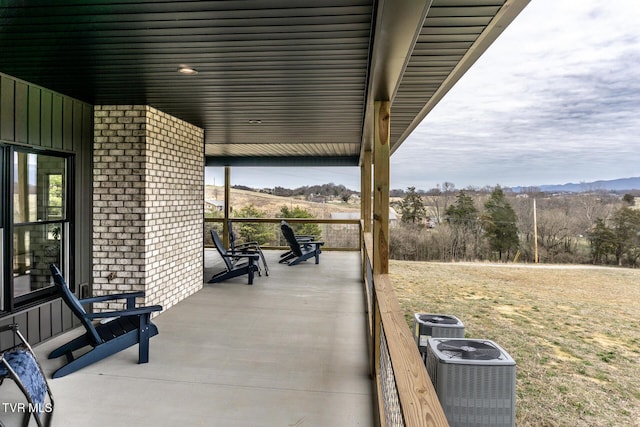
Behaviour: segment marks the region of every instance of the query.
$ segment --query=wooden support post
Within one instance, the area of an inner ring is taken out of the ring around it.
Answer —
[[[388,237],[389,229],[389,210],[390,130],[390,101],[376,101],[374,109],[374,195],[373,218],[373,238],[374,242],[373,267],[374,274],[388,274],[389,241]]]
[[[229,228],[228,223],[230,216],[231,209],[230,190],[230,166],[225,166],[224,175],[224,212],[223,235],[223,244],[225,248],[229,248]]]
[[[361,169],[361,216],[364,225],[363,232],[367,233],[371,231],[371,210],[372,184],[371,179],[372,163],[372,155],[371,151],[365,150],[363,153]]]

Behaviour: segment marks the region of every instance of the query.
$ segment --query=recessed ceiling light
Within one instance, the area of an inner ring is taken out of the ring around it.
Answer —
[[[259,119],[252,119],[248,121],[250,125],[251,124],[262,124],[262,121]]]
[[[180,74],[187,75],[194,75],[198,74],[198,71],[191,67],[182,65],[180,66],[179,66],[177,70]]]

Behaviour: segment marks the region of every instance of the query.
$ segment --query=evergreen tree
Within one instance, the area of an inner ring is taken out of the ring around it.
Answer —
[[[630,265],[634,266],[640,257],[640,211],[631,208],[627,206],[623,206],[613,214],[611,220],[615,237],[615,254],[618,265],[622,265],[625,258]]]
[[[614,233],[610,228],[606,226],[605,222],[602,218],[598,218],[592,230],[589,234],[589,238],[591,245],[591,253],[593,262],[597,264],[602,262],[606,263],[609,255],[615,254],[616,244],[616,237]]]
[[[456,202],[448,207],[446,211],[447,221],[451,224],[468,226],[474,224],[477,219],[478,210],[475,206],[473,199],[461,190],[456,197]]]
[[[640,260],[640,211],[631,208],[626,205],[614,212],[608,226],[602,218],[597,219],[593,228],[589,235],[592,258],[594,263],[607,262],[608,255],[613,255],[618,265],[622,265],[625,261],[631,266],[636,266]]]
[[[498,252],[499,259],[502,260],[503,254],[508,255],[511,250],[519,248],[519,241],[517,223],[517,217],[514,210],[507,200],[502,189],[498,185],[492,192],[489,198],[485,203],[485,212],[483,216],[483,221],[484,231],[492,250]]]
[[[405,223],[421,223],[426,217],[426,210],[423,203],[421,195],[416,192],[415,187],[408,187],[406,195],[401,203],[400,210],[401,208],[402,222]]]
[[[243,222],[233,227],[235,232],[237,226],[237,233],[243,242],[250,242],[254,241],[260,244],[264,244],[270,242],[274,234],[270,229],[268,224],[260,223],[251,223]],[[258,209],[252,204],[235,211],[235,217],[240,218],[262,218],[266,217],[266,213]]]
[[[313,214],[305,209],[298,206],[290,209],[286,206],[281,206],[280,214],[276,217],[283,218],[316,218]],[[321,229],[318,224],[304,224],[292,223],[290,225],[296,235],[308,235],[315,236],[317,240],[321,234]]]

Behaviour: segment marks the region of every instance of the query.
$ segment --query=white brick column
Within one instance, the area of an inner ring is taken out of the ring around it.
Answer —
[[[148,106],[96,106],[94,111],[94,169],[93,294],[98,295],[110,293],[142,290],[146,292],[144,304],[162,304],[165,309],[197,291],[203,284],[202,276],[204,173],[204,137],[203,130]],[[121,307],[121,304],[110,304],[109,309]]]

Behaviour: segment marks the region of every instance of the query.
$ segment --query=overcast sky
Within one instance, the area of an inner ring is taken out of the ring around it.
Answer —
[[[532,0],[526,8],[405,141],[391,158],[391,188],[415,187],[427,190],[445,181],[452,182],[459,188],[500,184],[504,186],[559,184],[640,176],[640,9],[636,0],[615,0],[607,2],[591,0]],[[304,168],[304,174],[293,168],[232,168],[232,183],[258,187],[286,186],[291,187],[332,182],[359,190],[359,168]],[[215,173],[218,185],[222,184],[222,173]],[[209,184],[214,174],[208,173]]]

